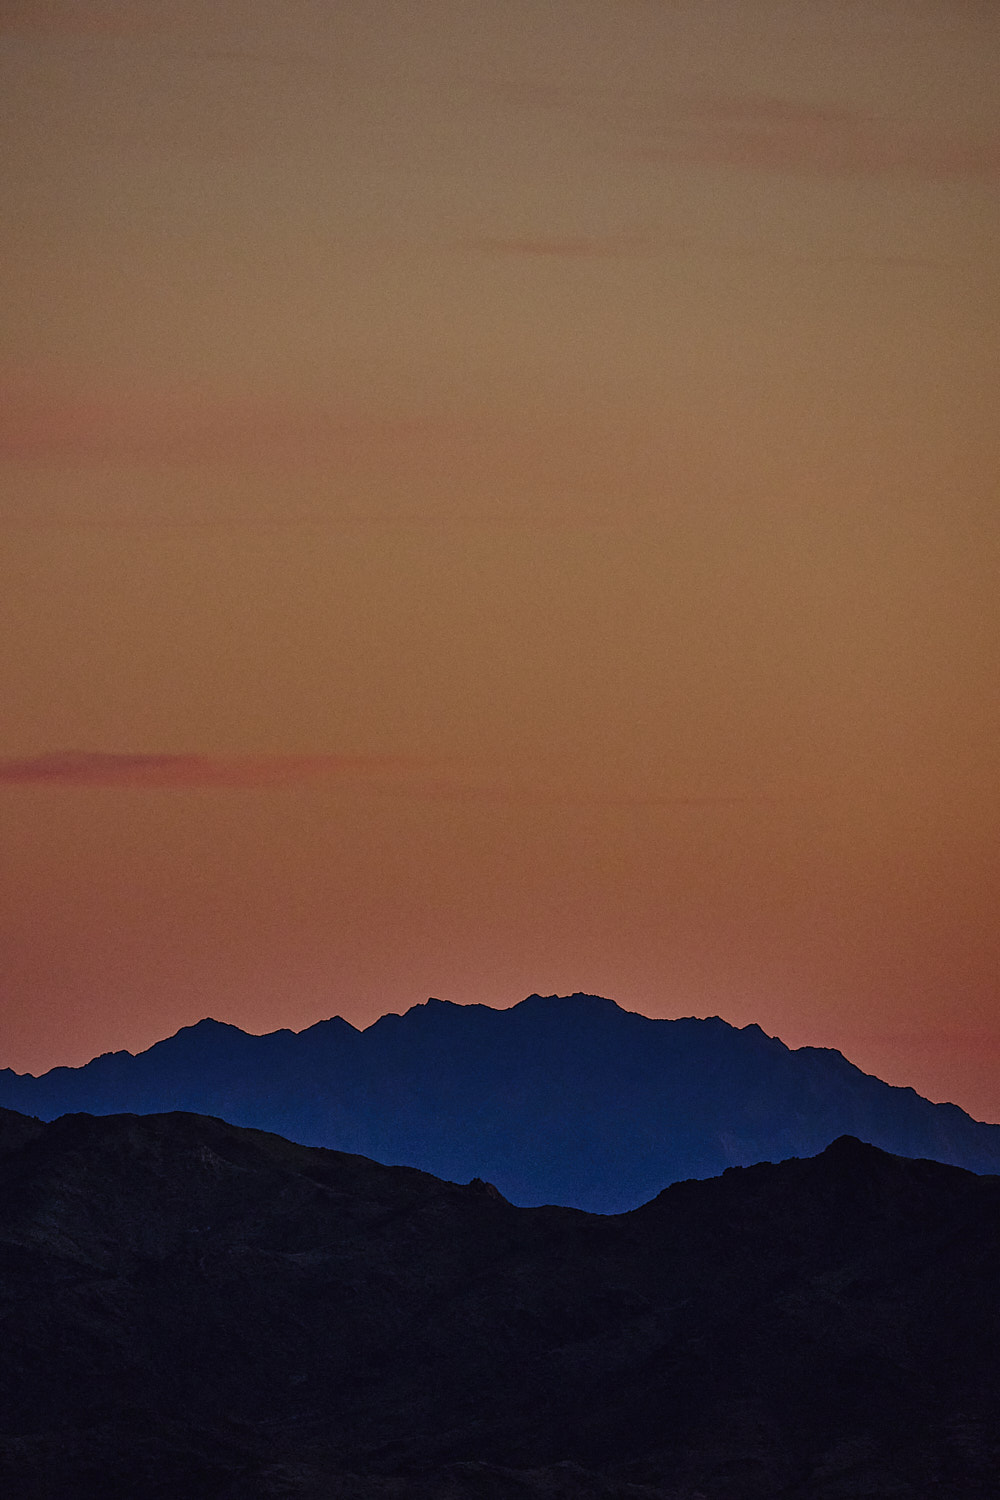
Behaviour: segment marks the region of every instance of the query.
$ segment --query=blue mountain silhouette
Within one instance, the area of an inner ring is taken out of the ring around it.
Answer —
[[[278,1133],[295,1141],[364,1155],[388,1164],[414,1166],[454,1182],[485,1178],[515,1205],[555,1203],[611,1214],[637,1206],[674,1181],[715,1176],[729,1166],[812,1156],[845,1133],[898,1155],[927,1158],[981,1172],[1000,1172],[1000,1126],[978,1123],[953,1104],[937,1104],[864,1073],[833,1049],[788,1048],[755,1025],[737,1028],[718,1018],[661,1020],[625,1011],[606,998],[577,994],[567,997],[534,995],[507,1010],[432,1000],[358,1030],[338,1016],[297,1033],[283,1029],[260,1037],[208,1018],[139,1053],[108,1053],[77,1069],[57,1068],[39,1077],[0,1070],[0,1105],[48,1120],[69,1112],[149,1114],[183,1109]]]

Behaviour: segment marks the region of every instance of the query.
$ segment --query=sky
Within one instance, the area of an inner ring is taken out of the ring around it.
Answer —
[[[428,997],[507,1006],[532,993],[598,992],[652,1016],[719,1015],[801,1045],[835,1046],[868,1071],[1000,1121],[1000,465],[1000,10],[992,0],[172,0],[3,0],[0,13],[4,228],[0,406],[0,1064],[34,1072],[124,1046],[134,1051],[208,1014],[258,1032],[341,1014],[359,1026]]]

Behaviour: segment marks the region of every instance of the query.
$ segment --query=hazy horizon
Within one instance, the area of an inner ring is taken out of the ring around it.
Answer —
[[[1000,378],[1000,7],[975,0],[378,0],[226,0],[16,0],[0,13],[6,224],[0,385],[0,1062],[31,1072],[166,1035],[210,1011],[249,1030],[305,1026],[335,1009],[357,1024],[427,994],[504,1006],[533,991],[595,990],[647,1015],[717,1014],[799,1045],[834,1046],[867,1072],[1000,1119],[1000,795]]]

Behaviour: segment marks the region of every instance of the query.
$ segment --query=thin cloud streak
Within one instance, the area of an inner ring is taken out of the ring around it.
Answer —
[[[427,764],[403,757],[329,755],[274,755],[214,756],[194,754],[150,754],[119,752],[60,751],[31,757],[0,759],[0,784],[26,786],[176,789],[223,788],[249,789],[269,787],[322,778],[345,780],[392,779],[427,771]]]
[[[614,808],[733,808],[776,805],[815,800],[814,792],[668,793],[589,790],[581,785],[562,787],[525,778],[498,779],[483,767],[442,769],[442,762],[406,756],[294,755],[238,755],[168,754],[66,750],[26,757],[0,758],[0,786],[165,790],[252,790],[319,780],[361,783],[371,790],[418,797],[426,800]]]
[[[474,237],[457,241],[457,248],[493,256],[566,259],[616,259],[655,252],[656,245],[649,237],[624,235],[604,237],[575,236],[501,237]]]
[[[153,11],[140,16],[135,5],[124,0],[9,0],[0,13],[0,34],[49,37],[98,37],[111,38],[141,36],[156,32],[164,26]]]
[[[987,136],[952,133],[945,128],[916,127],[873,112],[775,95],[665,95],[642,91],[559,88],[507,82],[496,91],[509,106],[575,114],[592,140],[627,161],[740,169],[806,176],[875,178],[907,176],[932,180],[993,180],[1000,176],[1000,140]]]
[[[397,784],[380,790],[415,792],[431,800],[587,808],[628,809],[723,809],[790,805],[816,801],[819,794],[811,792],[768,793],[764,792],[712,793],[659,793],[640,790],[634,792],[593,790],[578,786],[564,788],[522,780],[500,781],[478,781],[471,776],[468,780],[432,779],[408,786]]]
[[[273,456],[283,461],[337,458],[340,463],[359,462],[388,442],[411,441],[425,431],[426,423],[363,411],[358,403],[333,398],[328,405],[265,398],[201,399],[167,390],[132,393],[113,391],[90,398],[57,382],[23,381],[14,374],[0,379],[0,459],[14,462],[99,463],[108,461],[146,463],[255,463]]]
[[[642,139],[627,153],[632,159],[835,177],[874,177],[909,175],[932,179],[991,179],[1000,174],[1000,141],[922,131],[873,114],[775,97],[688,99],[643,122]]]
[[[756,260],[781,265],[866,267],[907,270],[948,271],[956,269],[956,263],[941,258],[885,252],[786,251],[770,245],[729,243],[691,236],[675,237],[648,232],[641,235],[559,237],[542,235],[522,237],[485,236],[456,240],[454,249],[499,258],[534,260],[554,259],[577,260],[613,260],[634,257],[689,255],[726,261]]]

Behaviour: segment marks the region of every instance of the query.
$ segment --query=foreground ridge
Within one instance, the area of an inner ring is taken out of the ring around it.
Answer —
[[[483,1181],[462,1185],[190,1114],[63,1117],[50,1125],[0,1110],[1,1485],[24,1500],[171,1499],[198,1500],[363,1500],[538,1496],[736,1500],[833,1500],[850,1495],[992,1497],[1000,1454],[996,1372],[1000,1365],[1000,1179],[892,1155],[843,1137],[816,1158],[732,1169],[715,1179],[677,1183],[632,1213],[604,1218],[565,1208],[517,1209]]]

